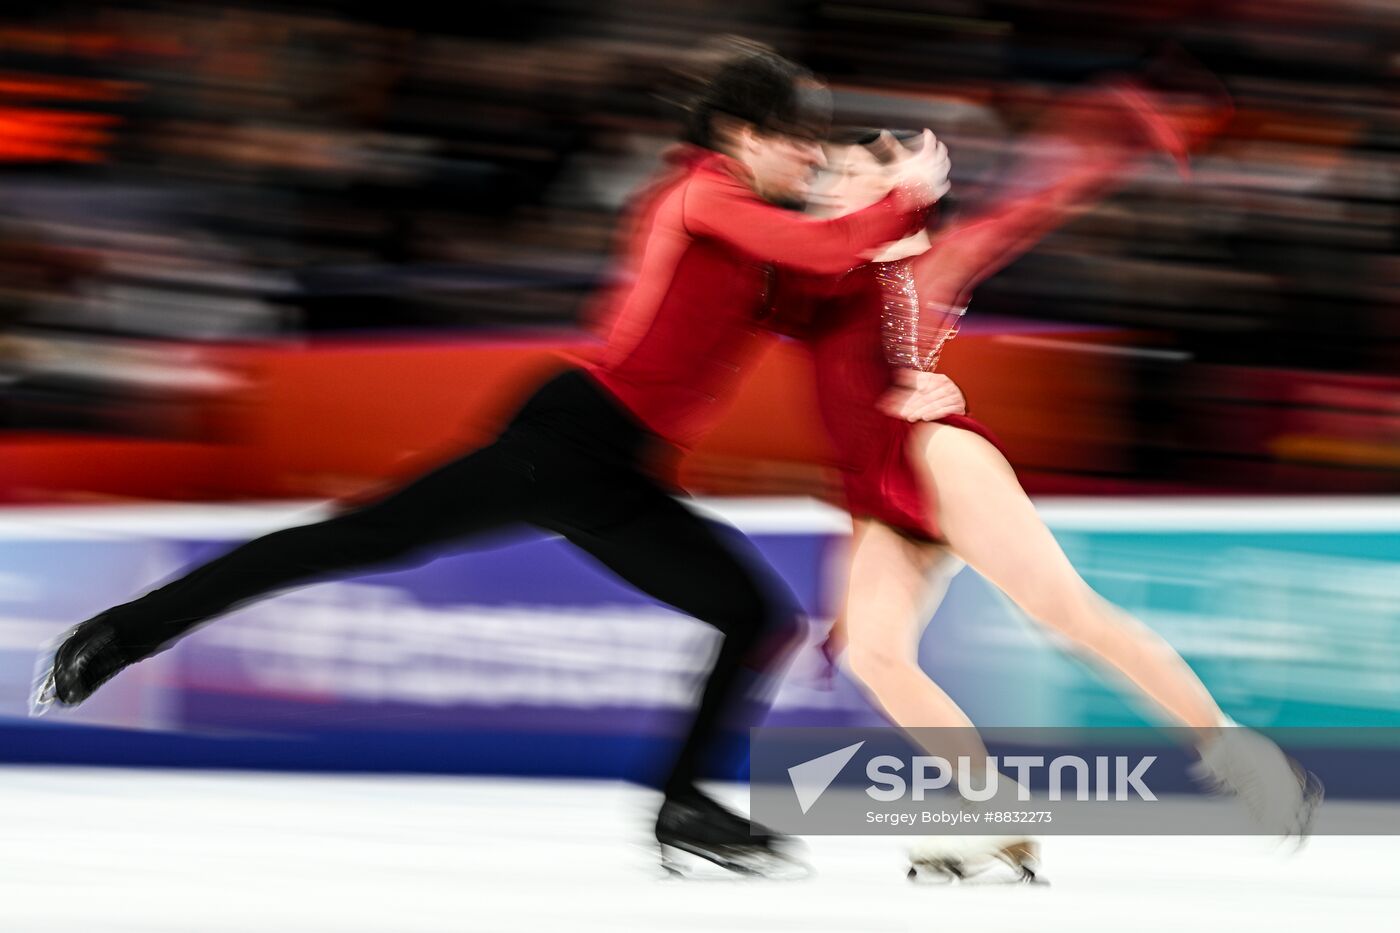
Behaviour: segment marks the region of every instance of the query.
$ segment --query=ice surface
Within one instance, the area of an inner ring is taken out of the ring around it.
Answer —
[[[1051,838],[1045,844],[1044,874],[1052,886],[937,887],[906,882],[901,839],[885,837],[826,837],[807,840],[817,875],[805,881],[666,880],[646,842],[655,798],[636,787],[600,782],[11,767],[0,769],[0,931],[220,933],[224,931],[415,933],[419,931],[873,931],[1081,931],[1352,930],[1388,923],[1400,906],[1394,871],[1400,840],[1388,837],[1318,837],[1292,858],[1253,838]],[[722,793],[741,806],[745,789],[726,786]]]

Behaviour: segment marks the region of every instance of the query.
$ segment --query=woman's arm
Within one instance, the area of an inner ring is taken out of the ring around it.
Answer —
[[[1065,153],[1047,161],[1043,156],[1031,155],[1010,173],[1015,179],[1045,180],[1033,193],[1008,197],[978,217],[957,224],[935,237],[929,250],[909,261],[918,297],[915,320],[895,329],[917,344],[905,350],[917,369],[930,369],[947,334],[947,317],[954,309],[965,308],[977,285],[1021,256],[1052,231],[1093,207],[1123,182],[1131,168],[1147,153],[1162,150],[1180,161],[1185,158],[1185,130],[1156,108],[1144,92],[1118,83],[1085,91],[1047,112],[1035,134]]]

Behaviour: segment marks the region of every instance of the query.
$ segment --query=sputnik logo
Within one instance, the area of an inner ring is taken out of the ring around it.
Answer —
[[[802,814],[806,814],[822,795],[865,742],[862,741],[791,767],[788,771]]]

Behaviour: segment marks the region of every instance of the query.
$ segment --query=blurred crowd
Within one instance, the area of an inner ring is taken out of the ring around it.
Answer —
[[[830,79],[841,123],[932,128],[949,144],[960,211],[974,211],[995,187],[1039,105],[1059,92],[1108,73],[1137,73],[1169,94],[1232,98],[1235,116],[1182,180],[1169,163],[1148,165],[1126,188],[978,290],[977,313],[1093,324],[1133,332],[1129,392],[1145,426],[1172,426],[1169,443],[1146,429],[1134,442],[1160,473],[1183,464],[1182,447],[1222,445],[1238,463],[1279,457],[1278,436],[1293,437],[1296,462],[1338,468],[1279,481],[1287,488],[1353,489],[1400,489],[1400,107],[1396,107],[1400,6],[1389,0],[751,0],[527,0],[510,4],[66,2],[6,3],[0,22],[0,427],[54,431],[138,430],[153,419],[124,417],[129,401],[217,391],[233,377],[183,354],[179,347],[213,341],[304,340],[315,334],[574,327],[605,267],[619,208],[676,133],[678,83],[705,36],[736,33],[772,44]],[[1239,445],[1239,419],[1297,418],[1301,406],[1310,429],[1270,432],[1257,449]]]

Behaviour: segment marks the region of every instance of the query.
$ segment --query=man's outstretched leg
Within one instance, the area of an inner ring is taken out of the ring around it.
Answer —
[[[30,708],[37,715],[52,705],[77,706],[124,668],[158,652],[201,623],[258,598],[298,585],[322,581],[337,573],[410,561],[428,545],[527,520],[540,499],[528,454],[507,439],[439,467],[375,503],[318,523],[277,531],[244,544],[133,601],[102,612],[65,635],[45,673],[43,663]]]

